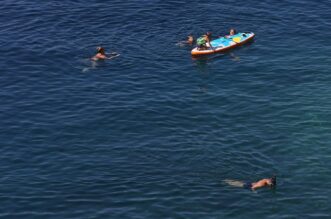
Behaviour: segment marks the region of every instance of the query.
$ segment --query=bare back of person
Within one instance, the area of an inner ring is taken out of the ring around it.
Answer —
[[[236,187],[239,187],[254,190],[261,188],[266,187],[274,188],[276,185],[276,176],[274,176],[270,178],[266,178],[259,180],[255,182],[247,182],[235,180],[227,179],[222,182],[224,182],[229,185]]]

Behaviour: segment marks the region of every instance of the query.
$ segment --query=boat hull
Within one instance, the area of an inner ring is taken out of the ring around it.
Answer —
[[[194,56],[207,55],[222,52],[224,52],[252,41],[254,39],[255,35],[255,34],[251,32],[249,33],[239,33],[229,37],[222,37],[211,41],[211,47],[202,50],[197,47],[192,50],[191,53]]]

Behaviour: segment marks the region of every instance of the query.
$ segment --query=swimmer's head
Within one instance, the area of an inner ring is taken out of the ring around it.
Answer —
[[[103,47],[98,47],[96,48],[98,53],[105,53],[105,51]]]
[[[205,34],[209,37],[213,34],[210,32],[208,32]]]
[[[275,187],[276,185],[276,175],[272,176],[270,179],[271,183],[271,187]]]

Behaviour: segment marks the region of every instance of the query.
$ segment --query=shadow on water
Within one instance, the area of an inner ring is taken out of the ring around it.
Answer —
[[[226,57],[231,57],[231,60],[236,61],[240,61],[240,57],[237,55],[235,55],[233,51],[229,51],[227,52],[226,52],[214,54],[207,56],[202,56],[198,57],[196,56],[192,56],[192,60],[195,61],[198,66],[203,65],[205,65],[209,62],[207,61],[217,60]]]
[[[194,60],[197,67],[197,70],[202,73],[207,73],[208,71],[208,66],[207,64],[210,59],[207,57],[200,57],[196,59],[197,58],[192,57],[192,60]]]

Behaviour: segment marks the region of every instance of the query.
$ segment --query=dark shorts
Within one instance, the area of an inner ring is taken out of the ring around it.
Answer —
[[[244,189],[251,189],[252,187],[252,183],[250,182],[245,182],[243,186]]]

